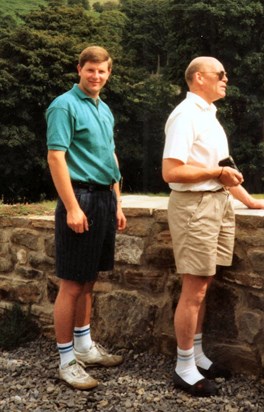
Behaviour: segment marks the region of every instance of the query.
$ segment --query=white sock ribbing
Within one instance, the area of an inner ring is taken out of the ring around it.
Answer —
[[[89,350],[91,348],[92,344],[92,340],[90,330],[90,324],[87,325],[82,327],[75,327],[74,330],[74,348],[79,352],[85,352]]]
[[[212,361],[208,358],[206,356],[203,351],[202,346],[202,333],[198,333],[200,334],[196,334],[194,338],[194,349],[195,361],[196,365],[204,369],[208,370],[212,364]]]
[[[75,357],[73,350],[73,341],[63,344],[57,343],[57,347],[59,351],[60,359],[60,364],[62,368],[64,366],[69,363],[76,358]]]
[[[187,350],[183,350],[178,347],[177,350],[177,363],[175,371],[184,381],[191,385],[195,384],[195,383],[204,378],[199,372],[196,366],[194,356],[194,348],[192,347],[191,349]]]

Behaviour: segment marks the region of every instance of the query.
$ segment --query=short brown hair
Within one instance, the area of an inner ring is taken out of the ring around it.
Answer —
[[[90,62],[99,63],[108,62],[108,69],[110,70],[112,67],[112,59],[109,54],[107,50],[102,47],[98,46],[89,46],[82,51],[79,56],[79,64],[82,68],[84,66],[86,62]]]

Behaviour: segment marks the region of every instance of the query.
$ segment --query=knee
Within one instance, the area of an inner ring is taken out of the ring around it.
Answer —
[[[83,293],[83,289],[84,289],[83,285],[77,282],[69,281],[64,281],[64,280],[60,283],[59,294],[62,297],[69,297],[72,299],[78,299],[81,294]]]

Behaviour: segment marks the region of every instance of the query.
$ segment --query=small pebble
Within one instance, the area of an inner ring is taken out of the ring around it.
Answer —
[[[58,378],[58,368],[59,356],[56,349],[56,342],[43,337],[35,341],[9,352],[0,350],[0,411],[17,412],[148,412],[258,412],[264,411],[264,378],[258,380],[254,377],[242,375],[235,375],[231,380],[217,379],[216,384],[219,390],[219,395],[211,398],[195,398],[173,387],[172,376],[175,365],[175,359],[147,352],[134,354],[131,350],[124,352],[125,362],[118,367],[110,368],[98,368],[88,369],[90,374],[101,382],[95,390],[83,391],[71,389]]]

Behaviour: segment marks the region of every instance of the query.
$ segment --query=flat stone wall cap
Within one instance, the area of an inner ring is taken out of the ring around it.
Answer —
[[[166,210],[168,207],[169,195],[165,196],[143,195],[122,195],[122,207],[126,209],[146,209],[150,210],[151,214],[155,210]],[[237,200],[233,199],[234,204],[235,214],[253,216],[264,216],[264,209],[251,209],[247,208],[244,204]]]
[[[169,197],[167,196],[159,196],[137,195],[123,195],[122,198],[122,207],[126,208],[149,209],[153,210],[162,209],[167,209],[168,205],[168,201]]]

